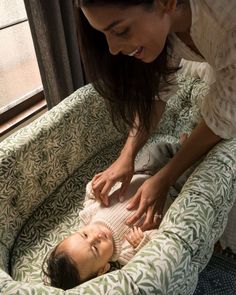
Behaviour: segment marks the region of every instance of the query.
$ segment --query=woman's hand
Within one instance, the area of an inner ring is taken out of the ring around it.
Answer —
[[[102,203],[107,206],[109,205],[109,200],[108,195],[111,189],[115,183],[119,181],[123,183],[120,189],[118,197],[121,202],[124,194],[130,182],[134,172],[134,160],[132,157],[128,157],[125,153],[123,155],[122,152],[118,159],[109,167],[104,171],[95,175],[92,181],[92,188],[96,199]]]
[[[140,227],[133,226],[135,227],[131,229],[129,233],[125,235],[126,240],[130,243],[129,244],[135,248],[139,245],[142,240],[144,236],[144,234]]]
[[[130,226],[135,223],[141,219],[144,213],[147,213],[141,227],[142,231],[152,229],[154,224],[159,224],[161,219],[155,221],[155,213],[158,213],[158,215],[162,215],[163,210],[165,203],[167,193],[169,189],[170,185],[169,183],[160,170],[160,171],[153,176],[146,180],[138,190],[127,207],[128,210],[133,210],[131,209],[137,208],[134,214],[126,220],[126,224]]]

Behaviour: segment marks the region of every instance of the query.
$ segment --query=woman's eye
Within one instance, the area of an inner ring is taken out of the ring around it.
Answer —
[[[86,238],[87,238],[87,234],[85,233],[83,233],[83,237]]]
[[[120,32],[114,32],[116,36],[120,37],[125,36],[127,36],[130,30],[128,29],[130,28],[126,28],[126,29]]]

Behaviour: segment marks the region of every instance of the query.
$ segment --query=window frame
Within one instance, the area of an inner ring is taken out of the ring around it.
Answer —
[[[47,104],[44,95],[43,91],[40,91],[22,102],[7,110],[0,114],[0,136],[4,135],[15,128],[16,127],[32,117],[41,111],[45,109],[46,111],[47,107]]]
[[[30,93],[35,93],[30,96],[25,95],[26,98],[24,98],[18,102],[14,103],[5,106],[5,110],[0,114],[0,137],[4,135],[16,127],[35,115],[41,111],[47,108],[47,103],[44,94],[42,86],[41,89],[35,89]],[[18,20],[13,21],[7,24],[0,26],[0,31],[16,25],[20,24],[24,22],[28,22],[28,18],[26,17]]]

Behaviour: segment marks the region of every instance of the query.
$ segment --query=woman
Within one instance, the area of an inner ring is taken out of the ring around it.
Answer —
[[[119,116],[131,128],[126,142],[117,160],[103,172],[99,173],[93,178],[92,185],[96,198],[108,206],[108,193],[116,181],[122,181],[121,199],[132,177],[134,169],[134,160],[138,152],[147,140],[153,127],[159,122],[164,111],[166,102],[171,93],[170,89],[175,87],[174,74],[179,68],[180,58],[208,62],[213,68],[216,79],[201,107],[202,119],[174,157],[163,168],[150,178],[140,187],[128,206],[129,210],[138,207],[134,214],[126,220],[128,225],[134,224],[145,212],[146,216],[142,229],[148,229],[154,218],[154,214],[162,212],[167,192],[171,185],[175,183],[182,173],[198,160],[221,140],[232,137],[236,135],[236,35],[236,4],[230,0],[221,1],[203,0],[178,1],[172,0],[132,0],[128,1],[102,0],[80,0],[80,26],[81,48],[88,76],[97,90],[109,103],[113,120],[118,125],[116,120]]]

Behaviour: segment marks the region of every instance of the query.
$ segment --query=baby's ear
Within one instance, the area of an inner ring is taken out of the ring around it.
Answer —
[[[102,275],[106,273],[110,270],[110,265],[108,262],[105,266],[100,268],[98,272],[98,276]]]

